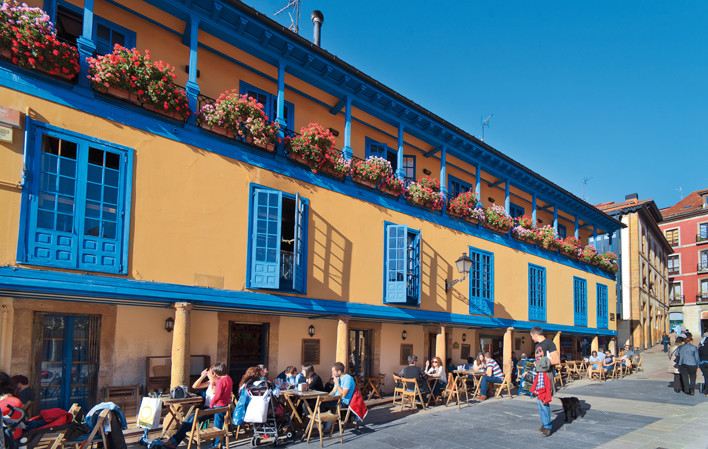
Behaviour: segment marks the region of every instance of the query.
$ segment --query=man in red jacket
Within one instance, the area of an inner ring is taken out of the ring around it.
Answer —
[[[536,360],[537,374],[531,391],[542,388],[541,395],[537,394],[537,403],[542,423],[542,427],[539,430],[544,437],[551,436],[552,430],[550,408],[550,403],[552,396],[553,381],[554,375],[552,366],[560,363],[560,355],[553,341],[546,339],[541,328],[537,326],[530,330],[531,337],[535,344],[534,349],[534,355]],[[548,360],[550,366],[548,366],[543,373],[540,365],[546,364]],[[541,372],[545,376],[541,379],[538,378]],[[543,363],[539,364],[542,358],[545,358]]]

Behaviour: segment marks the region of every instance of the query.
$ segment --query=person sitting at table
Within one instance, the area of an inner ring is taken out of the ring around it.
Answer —
[[[475,399],[482,401],[487,399],[488,384],[489,382],[498,383],[502,383],[504,379],[504,374],[499,365],[492,357],[490,352],[484,353],[487,369],[486,375],[482,376],[480,383],[480,395]]]
[[[446,366],[445,368],[446,372],[450,373],[455,371],[457,368],[452,362],[452,358],[447,358],[446,362]]]
[[[630,345],[625,345],[624,350],[620,353],[620,357],[623,362],[625,363],[622,364],[630,369],[632,368],[632,361],[636,354],[632,349],[631,351]]]
[[[314,367],[310,364],[302,365],[302,374],[305,379],[308,386],[308,390],[324,391],[324,386],[321,377],[315,373]]]
[[[266,380],[268,379],[268,370],[267,366],[263,364],[260,364],[256,366],[260,369],[261,377],[261,379]]]
[[[485,357],[485,355],[481,352],[479,352],[474,362],[473,367],[473,371],[478,372],[486,372],[487,370],[487,363]]]
[[[606,352],[605,350],[605,357],[603,361],[603,366],[606,372],[610,371],[613,367],[614,359],[614,357],[608,349]]]
[[[231,396],[233,388],[233,384],[232,380],[228,375],[226,364],[222,362],[214,364],[209,373],[209,382],[214,383],[215,387],[214,396],[208,406],[210,408],[228,407],[231,403]],[[194,412],[181,424],[177,431],[168,441],[161,444],[161,446],[169,448],[176,448],[184,439],[188,431],[191,430],[194,419]],[[225,413],[219,413],[214,415],[214,426],[223,430]],[[218,444],[218,440],[214,440],[214,444]],[[211,418],[207,416],[203,419]],[[260,378],[260,369],[258,373]]]
[[[592,363],[592,369],[594,370],[598,369],[603,360],[598,357],[598,352],[593,350],[590,357],[588,358],[588,362]]]
[[[444,367],[442,366],[442,362],[441,358],[436,356],[437,357],[433,357],[431,365],[427,360],[426,363],[426,368],[425,372],[430,378],[434,378],[438,379],[434,386],[433,391],[433,397],[437,400],[440,394],[441,388],[444,389],[447,384],[447,379]]]
[[[416,382],[420,391],[425,401],[427,396],[428,388],[426,380],[428,376],[421,368],[417,366],[417,361],[418,359],[416,355],[409,355],[407,360],[409,365],[401,370],[398,375],[403,378],[408,379],[414,379]],[[406,390],[413,391],[414,387],[411,385],[405,385]]]
[[[200,377],[192,384],[192,389],[197,390],[203,390],[205,391],[198,393],[205,398],[205,404],[209,404],[214,395],[215,390],[215,386],[212,381],[213,374],[209,375],[213,368],[213,365],[208,368],[204,369],[201,373]]]
[[[297,385],[301,383],[305,383],[306,381],[305,377],[298,371],[296,367],[291,366],[286,369],[286,382],[289,387],[297,387]]]

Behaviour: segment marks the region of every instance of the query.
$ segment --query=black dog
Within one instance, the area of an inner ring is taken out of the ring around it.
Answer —
[[[562,403],[565,416],[565,421],[567,422],[569,421],[568,417],[569,411],[572,419],[577,418],[580,414],[582,417],[582,410],[579,401],[577,397],[562,397],[560,399]]]

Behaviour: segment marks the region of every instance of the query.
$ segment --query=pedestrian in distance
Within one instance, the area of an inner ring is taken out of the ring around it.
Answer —
[[[669,342],[670,344],[670,339],[666,333],[667,332],[663,332],[661,340],[661,344],[663,345],[663,352],[668,352]]]
[[[698,349],[700,361],[700,365],[699,366],[703,375],[703,386],[702,393],[708,395],[708,332],[704,333]]]
[[[676,359],[677,359],[678,351],[680,347],[684,342],[683,337],[677,337],[674,343],[670,348],[668,355],[668,360],[667,371],[669,374],[673,374],[674,379],[673,386],[675,392],[679,394],[682,390],[682,386],[680,373],[678,369],[679,366]]]
[[[692,336],[687,336],[684,343],[678,350],[679,365],[678,369],[681,376],[683,387],[683,393],[690,395],[694,395],[694,391],[696,380],[697,369],[700,363],[699,354],[697,347],[691,343],[693,342]]]
[[[551,381],[550,389],[552,394],[554,373],[553,366],[560,364],[560,355],[556,346],[551,340],[546,339],[541,328],[537,326],[531,329],[530,333],[531,337],[534,342],[534,356],[536,360],[536,365],[544,357],[548,357],[551,367],[548,371],[548,376]],[[545,438],[550,436],[552,432],[550,405],[550,399],[546,402],[538,397],[536,398],[542,425],[539,430]]]

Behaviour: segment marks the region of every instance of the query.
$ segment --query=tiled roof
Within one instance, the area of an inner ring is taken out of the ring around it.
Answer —
[[[652,202],[654,201],[652,199],[648,199],[640,200],[635,198],[618,203],[612,202],[601,203],[594,206],[603,212],[608,213],[613,212],[627,208],[635,207],[642,204]]]
[[[695,191],[690,194],[674,205],[661,209],[662,217],[666,217],[694,212],[703,208],[703,196],[708,194],[708,188],[703,190]]]

